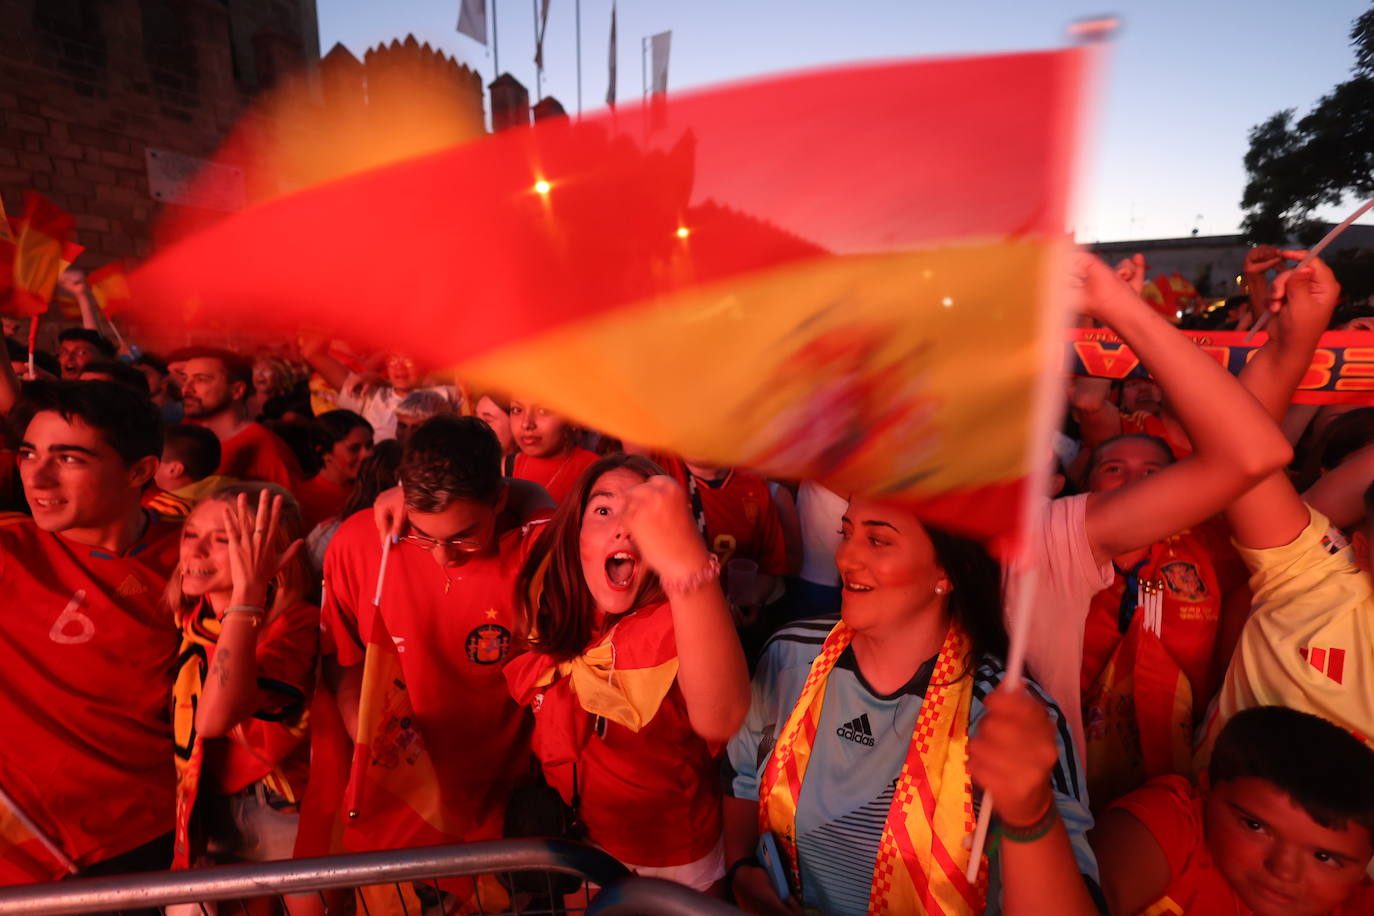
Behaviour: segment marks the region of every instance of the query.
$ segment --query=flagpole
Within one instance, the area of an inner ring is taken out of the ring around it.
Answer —
[[[0,804],[9,809],[15,818],[53,857],[57,859],[68,872],[73,875],[77,874],[79,870],[73,861],[27,814],[1,786],[0,789]]]
[[[1071,246],[1056,250],[1052,268],[1041,279],[1041,300],[1055,304],[1040,317],[1037,339],[1041,342],[1040,369],[1032,410],[1031,441],[1024,461],[1030,468],[1021,497],[1018,545],[1012,561],[1007,610],[1009,614],[1008,651],[1000,689],[1011,692],[1022,688],[1031,614],[1045,611],[1034,606],[1035,589],[1042,571],[1035,566],[1030,546],[1040,529],[1047,502],[1043,495],[1048,492],[1053,431],[1059,428],[1063,403],[1058,337],[1068,317],[1063,287],[1053,285],[1068,273]],[[1075,23],[1068,32],[1084,49],[1085,67],[1089,72],[1086,82],[1092,86],[1092,76],[1104,70],[1106,48],[1116,29],[1117,19],[1105,18]],[[978,812],[965,877],[971,885],[977,882],[995,802],[992,792],[984,792]],[[1078,147],[1068,152],[1081,155],[1082,139],[1075,138]]]
[[[499,44],[497,20],[497,0],[492,0],[491,11],[492,39],[492,48],[494,60],[494,66],[495,70],[494,79],[500,76],[501,73],[499,65]]]
[[[648,94],[647,71],[647,59],[648,37],[641,37],[641,67],[642,97],[646,98]]]
[[[577,76],[577,97],[578,117],[580,121],[582,114],[582,58],[580,4],[580,0],[576,0],[575,6],[576,26],[576,54]]]
[[[536,91],[536,102],[542,101],[542,89],[541,85],[542,71],[542,46],[540,30],[539,0],[531,0],[532,4],[534,36],[537,50],[535,87]]]

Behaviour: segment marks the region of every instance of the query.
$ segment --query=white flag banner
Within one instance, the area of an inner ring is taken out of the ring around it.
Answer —
[[[651,70],[652,76],[651,91],[656,94],[661,93],[666,93],[667,87],[669,58],[672,35],[671,31],[665,31],[651,36]]]
[[[542,11],[537,29],[537,35],[535,61],[536,68],[542,71],[544,67],[543,52],[544,39],[546,32],[550,0],[542,0]]]
[[[613,107],[616,100],[616,59],[617,55],[616,42],[616,7],[613,2],[608,58],[609,66],[609,83],[606,95],[606,104]]]
[[[488,44],[487,31],[487,21],[486,0],[461,0],[457,31],[468,36],[484,45]]]

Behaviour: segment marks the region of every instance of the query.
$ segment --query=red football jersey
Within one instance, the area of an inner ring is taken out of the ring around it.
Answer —
[[[647,868],[691,864],[709,853],[721,835],[721,792],[713,748],[692,730],[684,698],[675,679],[654,714],[637,732],[613,721],[601,721],[584,709],[566,676],[541,689],[533,684],[553,663],[544,655],[528,653],[511,663],[505,671],[513,693],[521,702],[531,704],[535,714],[534,747],[548,781],[570,805],[580,792],[579,814],[587,828],[589,840],[624,861]],[[671,609],[665,602],[622,617],[607,638],[614,645],[615,672],[655,668],[677,657]]]
[[[532,458],[522,453],[516,454],[513,477],[537,483],[546,489],[556,504],[560,505],[571,493],[582,472],[600,457],[593,452],[580,448],[575,448],[565,456],[550,458]]]
[[[113,556],[44,531],[25,515],[0,517],[0,594],[4,594],[0,650],[0,783],[37,825],[80,865],[93,864],[129,851],[171,831],[173,823],[174,777],[169,695],[180,634],[162,593],[178,557],[180,527],[151,518],[144,537],[123,556]],[[32,876],[12,873],[0,865],[0,885],[32,880]],[[55,864],[54,879],[64,874]]]
[[[738,468],[729,470],[724,478],[709,482],[697,476],[695,483],[701,500],[709,546],[724,568],[732,558],[755,560],[762,574],[781,576],[787,573],[786,547],[781,524],[767,481],[758,474]],[[690,474],[685,463],[675,456],[658,453],[652,459],[687,489]]]
[[[1158,777],[1111,805],[1132,814],[1150,831],[1169,862],[1170,882],[1163,896],[1145,911],[1160,916],[1245,916],[1252,911],[1241,901],[1213,861],[1205,839],[1204,798],[1188,780],[1178,776]],[[1327,916],[1352,916],[1374,912],[1374,884],[1365,876],[1345,902],[1330,912]]]
[[[292,490],[298,485],[303,475],[295,455],[282,439],[260,424],[254,422],[248,424],[232,437],[221,442],[222,459],[217,473],[237,480],[270,482]]]
[[[527,711],[513,703],[501,669],[510,654],[514,615],[514,582],[528,542],[542,526],[530,525],[506,533],[493,553],[476,556],[460,567],[440,567],[428,551],[401,540],[391,548],[380,607],[373,607],[382,552],[371,513],[359,513],[342,524],[326,555],[322,621],[342,666],[361,665],[378,612],[395,644],[421,734],[437,770],[443,802],[458,813],[453,820],[480,825],[465,840],[489,839],[501,836],[505,806],[512,788],[535,771],[529,743],[532,722]]]
[[[1152,545],[1147,562],[1138,575],[1162,585],[1163,621],[1159,632],[1162,643],[1188,678],[1193,690],[1195,715],[1201,715],[1219,678],[1212,668],[1224,593],[1245,583],[1245,571],[1221,526],[1209,522]],[[1085,626],[1082,676],[1085,695],[1101,673],[1123,635],[1117,622],[1126,581],[1119,570],[1111,587],[1097,593],[1092,600]]]

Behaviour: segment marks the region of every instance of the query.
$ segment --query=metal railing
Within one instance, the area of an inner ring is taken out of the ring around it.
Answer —
[[[337,892],[353,888],[395,885],[400,912],[418,915],[444,911],[442,906],[407,904],[406,885],[438,891],[438,879],[542,873],[546,877],[547,894],[513,893],[495,909],[484,908],[478,896],[477,912],[492,914],[560,914],[576,912],[615,914],[735,914],[739,911],[718,900],[665,880],[634,877],[615,857],[589,846],[556,839],[518,839],[344,855],[99,878],[79,878],[49,883],[0,888],[0,915],[77,914],[154,909],[179,904],[201,904],[200,911],[214,913],[213,903],[277,896],[287,916],[298,910],[337,915],[355,908],[359,916],[368,916],[370,909],[364,898],[339,897]],[[585,907],[567,903],[553,876],[566,876],[579,881]]]

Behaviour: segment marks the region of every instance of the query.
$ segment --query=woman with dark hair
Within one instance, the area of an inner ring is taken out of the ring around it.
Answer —
[[[836,562],[843,586],[841,615],[800,621],[779,631],[765,649],[754,677],[754,700],[745,724],[728,744],[726,816],[727,891],[753,912],[784,913],[804,907],[838,915],[877,912],[1041,912],[1049,899],[1057,913],[1095,913],[1089,888],[1097,873],[1084,835],[1091,821],[1078,794],[1072,740],[1058,709],[1031,683],[1025,691],[999,692],[1007,643],[1000,590],[1000,566],[979,544],[925,526],[909,508],[855,497],[845,510]],[[995,796],[999,840],[989,839],[985,886],[965,879],[977,807],[973,785]],[[763,859],[774,860],[788,893],[779,894]]]
[[[338,515],[357,478],[361,464],[372,451],[373,427],[360,415],[349,410],[340,409],[327,412],[316,418],[311,431],[315,432],[313,446],[320,463],[319,472],[296,488],[295,493],[300,505],[306,531],[310,531],[321,522]]]
[[[397,439],[387,439],[375,444],[371,452],[360,464],[352,487],[341,509],[337,515],[320,522],[310,532],[307,539],[307,550],[313,567],[317,572],[322,571],[325,551],[341,523],[360,510],[372,508],[379,495],[397,485],[397,474],[403,450]]]
[[[748,705],[748,672],[718,580],[720,567],[696,529],[684,491],[655,465],[638,455],[600,458],[584,472],[523,565],[517,581],[517,631],[530,649],[504,669],[514,697],[536,713],[533,746],[547,778],[584,826],[587,838],[643,874],[669,878],[705,891],[724,875],[720,788],[712,757],[741,723]]]
[[[597,454],[579,446],[578,430],[564,418],[545,407],[530,401],[513,399],[509,403],[509,422],[512,436],[519,450],[511,467],[510,476],[540,484],[560,506],[571,494],[583,471],[597,460]]]

